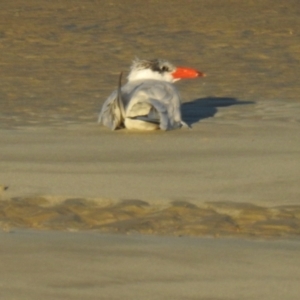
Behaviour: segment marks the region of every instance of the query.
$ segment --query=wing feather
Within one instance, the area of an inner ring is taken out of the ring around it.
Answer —
[[[168,130],[177,128],[181,126],[182,119],[181,118],[181,100],[177,90],[174,85],[167,83],[159,83],[151,88],[149,92],[150,92],[153,104],[160,113],[160,128],[163,130]]]
[[[160,82],[156,80],[150,80],[130,82],[123,86],[121,92],[121,86],[122,72],[119,78],[118,87],[105,102],[101,110],[98,121],[113,130],[124,126],[125,119],[136,119],[146,122],[159,124],[160,129],[165,130],[174,129],[186,125],[182,120],[181,115],[181,100],[176,88],[174,85],[166,82]]]
[[[125,111],[123,102],[122,98],[121,85],[122,76],[122,72],[121,71],[119,78],[118,85],[118,89],[113,92],[105,102],[102,107],[101,111],[98,118],[98,122],[111,129],[111,130],[115,130],[119,128],[123,127],[125,115]]]

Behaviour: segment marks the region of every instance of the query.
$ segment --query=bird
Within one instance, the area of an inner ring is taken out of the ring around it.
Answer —
[[[125,128],[129,130],[142,130],[146,131],[159,129],[165,131],[175,129],[184,126],[189,126],[182,120],[181,113],[181,99],[174,82],[183,79],[188,79],[200,77],[205,77],[204,73],[191,68],[183,67],[176,67],[167,60],[157,59],[144,60],[136,58],[133,61],[127,78],[128,82],[122,86],[122,80],[123,72],[120,72],[117,89],[113,91],[104,103],[101,109],[98,119],[99,123],[113,130]]]

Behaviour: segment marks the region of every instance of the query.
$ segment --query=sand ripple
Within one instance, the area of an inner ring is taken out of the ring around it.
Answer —
[[[28,228],[44,230],[65,230],[72,231],[93,230],[103,232],[131,234],[137,233],[146,234],[185,236],[230,236],[276,238],[296,236],[300,235],[300,205],[287,206],[264,207],[246,203],[222,202],[208,202],[200,206],[184,201],[178,201],[172,202],[167,206],[151,205],[143,200],[126,200],[119,202],[114,202],[106,200],[92,200],[80,198],[73,198],[55,201],[46,197],[23,197],[0,201],[0,228],[6,231],[10,231],[14,228]]]

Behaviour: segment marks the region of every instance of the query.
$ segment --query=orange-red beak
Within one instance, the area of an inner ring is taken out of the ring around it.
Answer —
[[[188,79],[200,77],[204,77],[207,76],[203,73],[191,68],[183,67],[177,67],[177,68],[172,74],[173,78],[176,79]]]

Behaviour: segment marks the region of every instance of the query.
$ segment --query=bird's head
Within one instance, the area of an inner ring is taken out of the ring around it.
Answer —
[[[200,77],[204,77],[205,74],[194,69],[185,67],[176,67],[167,61],[165,60],[157,59],[149,60],[145,60],[135,59],[131,67],[130,72],[128,76],[128,81],[141,80],[151,79],[164,81],[169,82],[173,82],[177,81],[181,79],[188,79]]]

